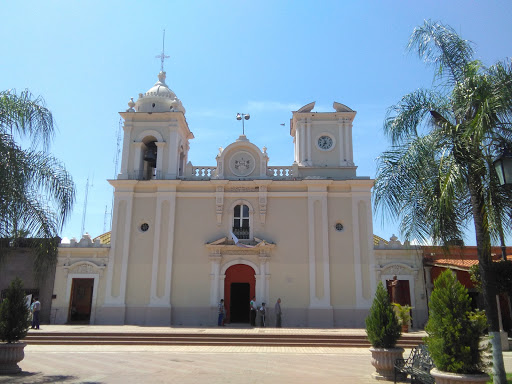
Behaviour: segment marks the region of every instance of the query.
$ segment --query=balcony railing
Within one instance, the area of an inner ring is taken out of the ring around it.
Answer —
[[[193,166],[192,169],[192,178],[195,179],[210,179],[215,173],[217,167],[213,166]]]
[[[249,228],[233,227],[232,230],[233,234],[239,239],[249,239],[250,237],[250,230]]]
[[[208,180],[218,177],[217,172],[217,166],[193,166],[189,163],[186,167],[183,175],[177,177],[178,179],[201,180]],[[298,179],[298,169],[296,165],[291,166],[267,166],[266,178],[278,180],[293,180]],[[152,174],[144,170],[132,171],[128,173],[128,179],[135,180],[162,180],[166,178],[161,170],[152,169]],[[255,176],[254,179],[258,179],[265,178],[265,176]],[[252,177],[248,177],[244,179],[252,179]]]
[[[293,167],[291,166],[271,166],[267,167],[267,174],[270,178],[275,179],[291,179],[297,176],[293,174]]]

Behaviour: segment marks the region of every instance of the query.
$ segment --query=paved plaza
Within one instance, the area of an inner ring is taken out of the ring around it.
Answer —
[[[187,384],[206,383],[210,384],[247,383],[259,384],[292,383],[378,383],[369,376],[374,370],[370,363],[371,355],[367,348],[335,348],[236,346],[129,346],[107,345],[101,346],[87,345],[83,346],[65,345],[28,345],[25,349],[25,359],[19,364],[23,371],[20,375],[0,376],[0,383],[174,383]],[[133,329],[128,326],[118,327],[95,327],[45,326],[44,332],[65,330],[75,333],[79,328],[85,332],[102,330],[117,331]],[[177,329],[145,327],[136,329],[149,332],[162,331],[184,331],[183,327]],[[512,352],[504,352],[506,371],[512,371]],[[187,328],[186,331],[209,332],[226,332],[227,328],[195,329]],[[318,330],[318,332],[336,332],[345,331],[356,333],[365,330]],[[291,330],[264,329],[268,332],[287,333]],[[259,331],[251,329],[239,329],[241,333]],[[303,332],[311,333],[312,329],[307,329]]]

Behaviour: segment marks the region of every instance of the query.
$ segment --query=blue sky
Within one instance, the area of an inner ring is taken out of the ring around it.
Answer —
[[[148,90],[157,80],[161,62],[156,57],[162,50],[162,29],[166,30],[165,52],[171,57],[165,63],[168,85],[183,102],[189,127],[194,134],[188,159],[195,165],[214,165],[219,146],[225,147],[241,134],[241,123],[234,118],[237,112],[251,113],[251,119],[245,124],[246,136],[259,147],[267,146],[271,165],[292,165],[293,147],[289,129],[291,111],[316,100],[316,111],[331,111],[333,100],[342,103],[357,111],[353,129],[354,155],[358,176],[376,176],[376,157],[389,146],[381,131],[386,110],[412,89],[431,86],[433,72],[412,55],[406,54],[405,47],[413,28],[429,18],[452,26],[465,38],[476,43],[476,56],[487,65],[511,57],[512,23],[512,1],[171,1],[148,1],[125,1],[30,1],[2,3],[0,30],[0,89],[30,89],[34,94],[43,96],[54,115],[58,129],[51,151],[70,171],[77,186],[77,199],[72,216],[62,231],[62,236],[80,238],[87,178],[90,184],[84,230],[95,236],[110,228],[112,189],[106,180],[115,177],[116,140],[119,124],[119,111],[124,111],[130,98]],[[383,221],[377,214],[374,218],[374,233],[387,239],[395,232],[398,236],[397,223]],[[466,244],[475,244],[474,237],[469,230]]]

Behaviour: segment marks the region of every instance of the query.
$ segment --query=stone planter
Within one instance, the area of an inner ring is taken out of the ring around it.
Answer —
[[[393,381],[394,375],[394,366],[395,360],[399,358],[403,358],[404,348],[370,348],[372,355],[371,364],[376,368],[376,372],[372,373],[372,377],[377,380],[386,380]]]
[[[26,345],[26,343],[17,342],[19,343],[4,343],[0,344],[0,374],[10,374],[17,373],[21,372],[21,368],[17,364],[24,359],[24,348]]]
[[[438,370],[434,368],[429,372],[435,379],[436,384],[468,384],[485,383],[490,380],[490,376],[484,373],[480,374],[459,374],[446,372]]]

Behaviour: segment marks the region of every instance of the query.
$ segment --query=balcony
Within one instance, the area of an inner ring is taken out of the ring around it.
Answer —
[[[249,228],[233,227],[232,226],[232,231],[235,236],[240,240],[249,239],[250,237],[250,230]]]

